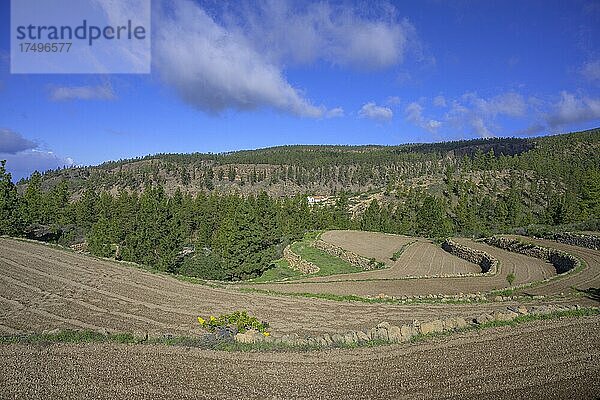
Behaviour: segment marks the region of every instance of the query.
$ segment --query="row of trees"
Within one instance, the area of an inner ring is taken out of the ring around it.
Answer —
[[[243,279],[258,275],[279,257],[286,244],[301,237],[306,231],[318,229],[357,229],[434,237],[454,235],[485,235],[534,224],[557,225],[591,220],[600,216],[600,172],[597,148],[598,135],[583,132],[577,135],[546,139],[539,142],[536,149],[515,155],[495,155],[493,148],[484,153],[478,147],[474,152],[439,162],[439,157],[426,145],[421,155],[403,152],[395,159],[391,149],[367,149],[355,156],[341,148],[321,149],[313,163],[278,167],[282,179],[302,180],[307,170],[317,179],[351,179],[357,174],[368,176],[387,176],[383,201],[371,200],[364,211],[352,217],[349,193],[340,193],[334,205],[309,207],[304,194],[293,197],[271,197],[264,193],[250,195],[207,193],[185,194],[178,190],[168,196],[162,184],[156,181],[162,171],[152,166],[151,174],[155,176],[143,191],[121,190],[114,194],[102,189],[102,185],[89,187],[84,191],[68,186],[73,180],[60,179],[48,190],[43,190],[44,177],[38,173],[32,174],[19,194],[2,162],[0,169],[0,234],[28,235],[41,225],[52,232],[44,238],[69,243],[87,240],[93,253],[102,256],[114,256],[170,272],[216,279]],[[298,147],[279,153],[273,148],[250,155],[243,152],[231,156],[237,161],[249,161],[243,157],[274,157],[280,161],[308,158],[314,148]],[[236,165],[229,165],[215,176],[209,165],[200,170],[207,186],[215,179],[235,181]],[[404,189],[402,175],[407,171],[426,180],[441,175],[443,182],[437,186],[408,184]],[[251,168],[250,182],[259,182],[270,178]],[[197,177],[182,174],[181,179],[187,182]],[[357,159],[365,162],[358,166],[348,163]],[[375,156],[374,161],[366,162],[368,153]],[[165,159],[173,163],[178,160],[170,156]]]

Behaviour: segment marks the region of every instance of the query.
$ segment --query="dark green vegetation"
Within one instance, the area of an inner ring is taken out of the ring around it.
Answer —
[[[272,267],[265,271],[264,271],[262,275],[256,278],[252,279],[252,283],[257,283],[278,281],[296,278],[305,276],[299,271],[290,267],[289,263],[284,259],[280,259],[275,261],[272,265]]]
[[[237,280],[259,276],[279,259],[284,246],[303,237],[305,232],[322,229],[357,229],[433,237],[456,235],[485,235],[536,226],[597,230],[600,211],[600,129],[571,134],[530,139],[497,139],[401,146],[294,146],[221,154],[160,155],[109,163],[98,166],[37,173],[15,186],[4,168],[0,167],[0,233],[68,244],[87,241],[93,254],[137,262],[164,271],[208,279]],[[308,206],[306,194],[336,194],[328,203]]]

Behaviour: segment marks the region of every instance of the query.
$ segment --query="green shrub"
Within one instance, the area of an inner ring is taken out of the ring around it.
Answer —
[[[506,277],[507,283],[508,281],[509,286],[512,286],[513,282],[515,281],[516,277],[513,273],[509,273]]]
[[[246,311],[236,311],[230,314],[223,314],[218,317],[210,316],[207,321],[203,317],[198,317],[198,321],[204,329],[213,332],[220,328],[235,328],[238,332],[243,333],[247,330],[254,329],[265,334],[269,334],[265,331],[269,328],[269,323],[259,321],[256,317],[248,315]]]

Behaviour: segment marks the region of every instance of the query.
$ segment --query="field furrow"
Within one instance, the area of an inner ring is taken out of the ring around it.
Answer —
[[[195,316],[225,313],[243,309],[269,322],[275,331],[283,333],[299,332],[308,333],[321,333],[370,327],[384,320],[399,324],[410,322],[414,319],[427,319],[444,317],[477,315],[484,310],[491,311],[504,308],[512,303],[470,304],[425,304],[403,305],[329,301],[299,297],[282,297],[240,292],[233,287],[215,288],[180,281],[168,276],[151,273],[132,266],[59,250],[36,243],[0,238],[0,297],[0,324],[8,331],[28,332],[61,327],[93,326],[115,331],[130,331],[139,330],[194,334],[199,331]],[[350,280],[336,280],[329,282],[307,282],[254,285],[259,288],[281,291],[374,295],[381,293],[396,295],[462,292],[466,293],[507,286],[502,272],[495,277],[434,278],[413,280],[379,279],[362,281]],[[508,253],[514,258],[506,258],[501,265],[523,268],[521,261],[527,261],[536,275],[553,268],[524,256]],[[503,250],[477,245],[504,257]],[[597,255],[583,250],[590,263]],[[408,260],[416,253],[410,251],[411,245],[405,253]],[[566,304],[585,299],[564,299]],[[352,274],[351,279],[362,274]],[[513,260],[512,265],[505,260]]]

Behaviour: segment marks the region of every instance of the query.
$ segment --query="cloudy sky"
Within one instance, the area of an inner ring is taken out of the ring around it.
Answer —
[[[18,178],[33,172],[70,164],[82,165],[161,152],[214,152],[297,143],[324,144],[392,144],[503,136],[531,136],[600,127],[600,1],[464,1],[460,0],[309,2],[278,0],[258,2],[207,0],[152,1],[152,74],[10,75],[9,1],[0,1],[0,159],[7,159],[9,170]]]

